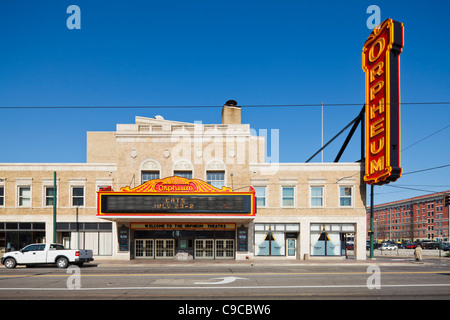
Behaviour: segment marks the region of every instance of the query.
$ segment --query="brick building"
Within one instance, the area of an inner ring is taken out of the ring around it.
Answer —
[[[383,204],[374,206],[374,239],[381,240],[411,241],[422,240],[438,240],[449,241],[450,228],[449,219],[449,208],[445,200],[450,195],[450,191],[445,191]],[[367,226],[370,227],[370,206],[367,210]]]

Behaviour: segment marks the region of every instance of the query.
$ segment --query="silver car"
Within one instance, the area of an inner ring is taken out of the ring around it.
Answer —
[[[378,249],[383,250],[396,250],[399,248],[396,245],[392,244],[386,244],[386,243]]]

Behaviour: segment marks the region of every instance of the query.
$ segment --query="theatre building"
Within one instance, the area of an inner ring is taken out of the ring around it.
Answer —
[[[118,124],[114,132],[87,132],[87,163],[0,163],[0,252],[21,248],[28,243],[53,241],[54,233],[57,241],[67,247],[93,249],[96,259],[275,259],[296,259],[341,257],[348,255],[345,244],[350,238],[354,243],[353,257],[361,260],[366,258],[365,243],[366,238],[365,185],[362,181],[364,165],[360,163],[266,163],[265,137],[256,135],[249,124],[241,124],[241,110],[232,99],[223,106],[221,124],[188,123],[167,120],[160,116],[152,118],[136,117],[134,124]],[[53,217],[56,197],[56,222]]]

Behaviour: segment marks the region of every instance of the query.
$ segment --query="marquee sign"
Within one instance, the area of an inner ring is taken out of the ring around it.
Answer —
[[[236,223],[179,223],[175,222],[165,223],[166,222],[158,223],[140,223],[132,222],[130,225],[131,229],[138,230],[236,230]]]
[[[404,43],[404,31],[403,24],[388,18],[379,27],[375,28],[363,46],[362,59],[362,67],[365,73],[365,112],[366,148],[365,171],[364,179],[366,183],[380,185],[395,181],[401,176],[400,158],[400,56]]]
[[[168,178],[151,180],[137,187],[132,189],[128,187],[121,188],[120,192],[115,192],[108,188],[98,191],[98,216],[121,216],[125,215],[129,216],[162,215],[166,216],[187,215],[236,215],[255,216],[255,192],[253,188],[248,192],[232,192],[230,188],[225,187],[219,189],[203,181],[196,179],[187,179],[182,177],[174,176]]]

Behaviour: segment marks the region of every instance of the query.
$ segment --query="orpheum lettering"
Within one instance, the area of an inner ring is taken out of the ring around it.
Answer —
[[[362,54],[366,83],[366,99],[365,103],[366,123],[366,148],[365,171],[364,179],[366,183],[381,185],[398,179],[401,175],[400,160],[400,101],[399,78],[399,58],[403,45],[403,24],[389,19],[381,24],[379,28],[375,28],[364,45]]]

